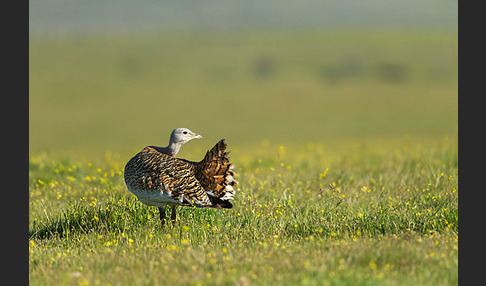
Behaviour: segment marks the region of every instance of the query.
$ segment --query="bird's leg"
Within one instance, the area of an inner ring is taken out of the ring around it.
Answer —
[[[163,227],[166,221],[166,215],[164,207],[158,207],[159,213],[160,214],[160,218],[162,226]]]
[[[175,224],[176,220],[176,206],[172,206],[171,219],[172,224]]]

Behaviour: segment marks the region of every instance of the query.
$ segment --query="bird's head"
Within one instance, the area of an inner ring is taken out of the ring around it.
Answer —
[[[170,142],[182,144],[186,143],[191,140],[194,139],[199,138],[203,138],[201,135],[197,134],[186,128],[177,128],[172,131],[170,138]]]

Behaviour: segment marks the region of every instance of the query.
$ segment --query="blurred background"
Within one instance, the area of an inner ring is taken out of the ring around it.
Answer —
[[[436,140],[446,137],[457,138],[458,38],[458,2],[451,0],[392,0],[332,1],[320,0],[281,1],[274,0],[142,1],[109,0],[87,1],[29,0],[30,31],[29,56],[29,153],[46,152],[54,156],[69,156],[92,159],[109,152],[119,153],[122,161],[148,145],[166,146],[173,128],[186,127],[202,135],[204,139],[186,144],[195,160],[222,138],[226,138],[236,152],[249,153],[257,146],[316,144],[337,144],[371,139],[377,142],[390,139],[417,138]]]

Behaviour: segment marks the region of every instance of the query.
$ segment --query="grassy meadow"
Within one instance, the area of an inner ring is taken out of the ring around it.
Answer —
[[[433,30],[349,30],[268,31],[200,34],[186,32],[137,35],[83,35],[30,39],[29,152],[29,282],[34,285],[452,285],[458,282],[457,31]],[[226,138],[239,183],[233,210],[179,208],[177,223],[161,229],[156,208],[143,205],[127,190],[123,180],[123,164],[146,145],[166,146],[171,129],[187,127],[205,137],[184,145],[178,156],[197,161],[221,138]]]

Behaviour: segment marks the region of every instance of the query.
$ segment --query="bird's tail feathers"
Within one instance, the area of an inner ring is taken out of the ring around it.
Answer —
[[[227,145],[224,138],[222,139],[210,150],[206,154],[203,160],[198,163],[198,170],[200,174],[200,180],[202,180],[201,184],[206,186],[208,190],[211,190],[212,196],[220,201],[226,202],[230,208],[232,205],[227,201],[234,199],[235,192],[234,188],[239,182],[234,178],[235,174],[234,170],[234,165],[229,163],[229,158],[228,156],[229,152],[225,152]],[[220,205],[224,207],[226,206]]]

